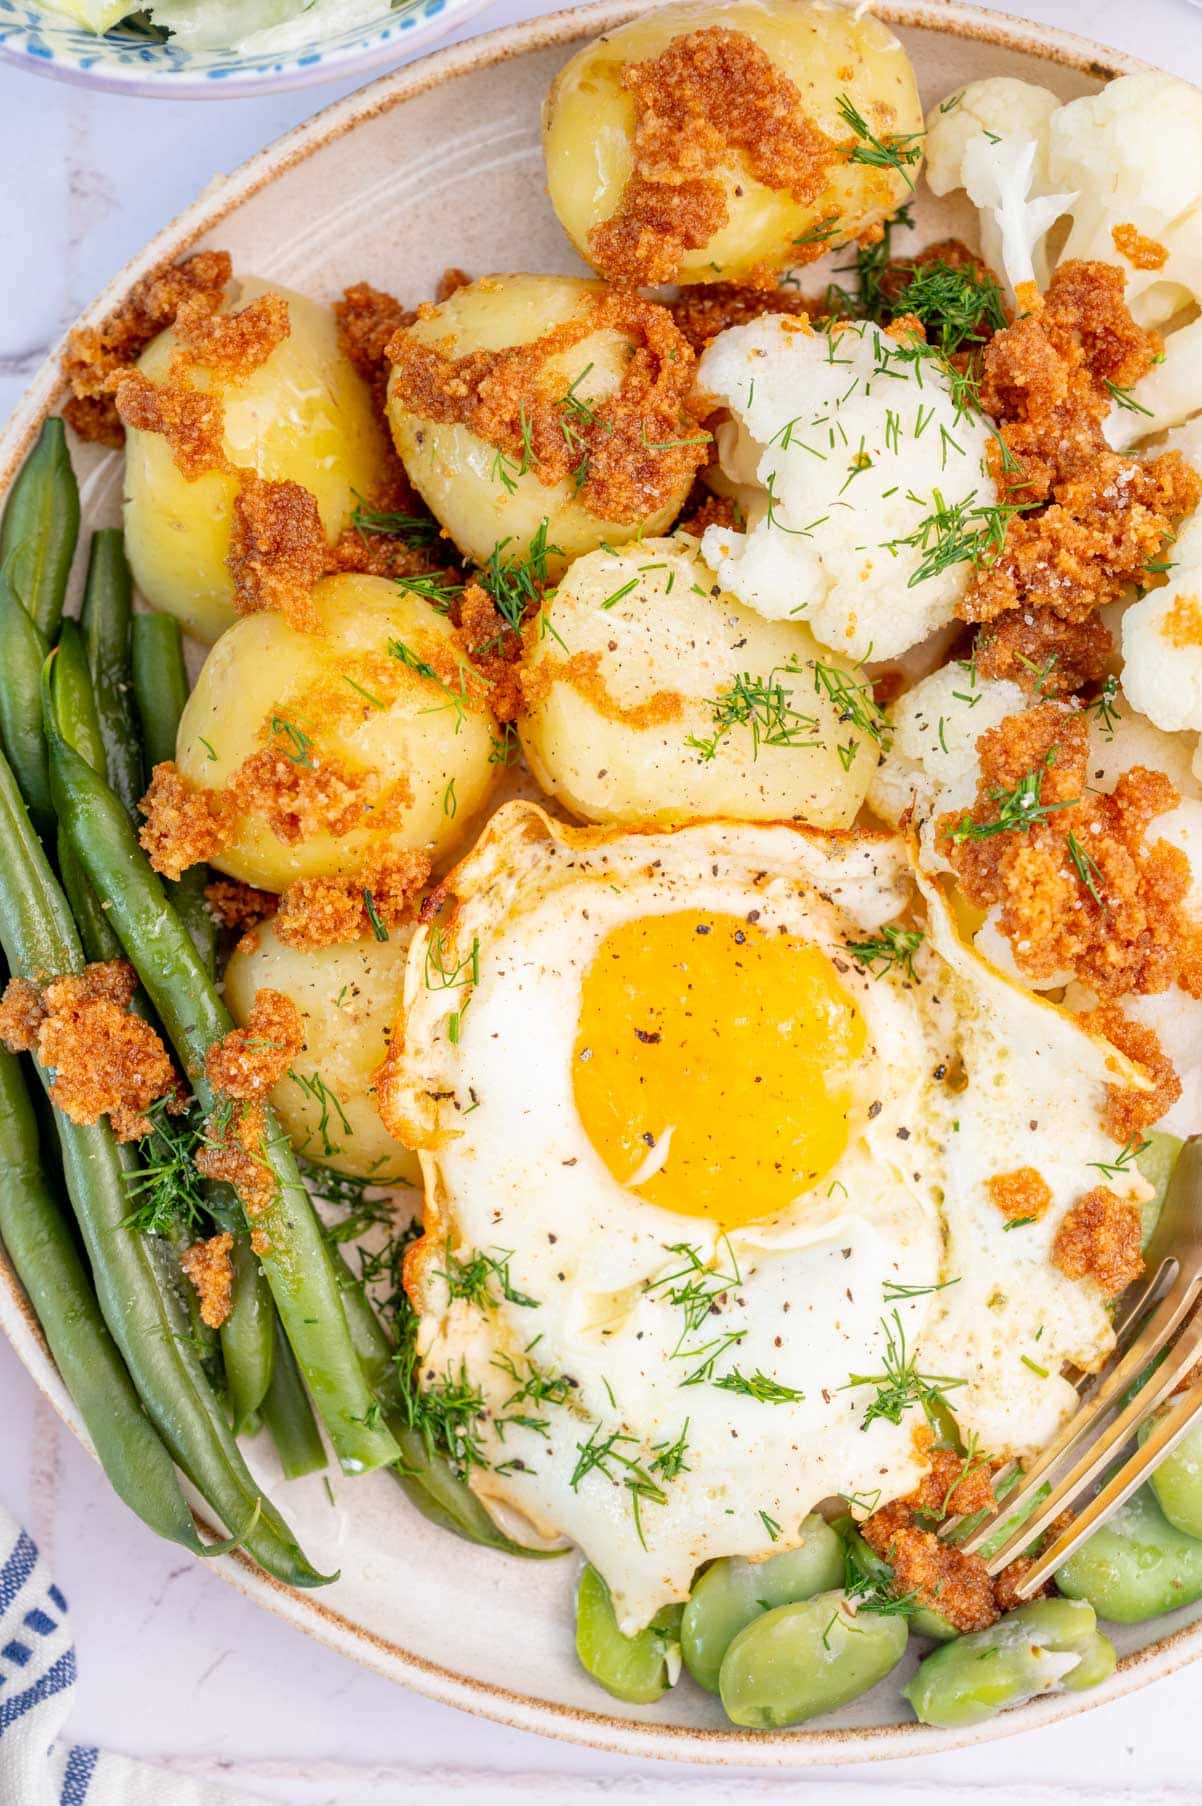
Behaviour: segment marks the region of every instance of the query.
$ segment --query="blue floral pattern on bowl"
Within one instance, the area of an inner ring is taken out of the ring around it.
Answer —
[[[392,0],[381,0],[379,21],[325,32],[284,52],[188,50],[169,40],[160,44],[136,29],[117,27],[102,36],[26,0],[0,0],[0,55],[33,70],[65,80],[132,93],[197,97],[235,90],[277,90],[359,74],[401,57],[483,8],[490,0]]]

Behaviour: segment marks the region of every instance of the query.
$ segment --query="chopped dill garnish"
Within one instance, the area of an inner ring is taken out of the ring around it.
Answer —
[[[138,1141],[139,1167],[124,1174],[127,1193],[132,1209],[123,1224],[144,1234],[165,1235],[176,1229],[190,1234],[203,1226],[207,1213],[203,1181],[194,1164],[194,1156],[203,1141],[193,1113],[170,1116],[162,1099],[150,1107],[151,1132]]]
[[[848,153],[848,162],[872,167],[892,169],[902,176],[908,187],[913,191],[914,183],[908,169],[920,161],[922,156],[921,141],[925,132],[894,134],[881,137],[872,132],[867,122],[846,93],[837,99],[837,110],[840,117],[854,134],[857,141]]]
[[[988,569],[1003,552],[1009,521],[1034,505],[1030,503],[977,503],[975,489],[958,502],[948,503],[937,487],[929,499],[930,511],[909,534],[882,543],[882,548],[895,554],[904,547],[921,553],[920,560],[907,581],[910,589],[958,563],[968,562],[978,569]],[[908,499],[921,506],[924,499],[910,492]]]
[[[1100,890],[1103,881],[1103,876],[1094,858],[1083,848],[1075,835],[1070,832],[1067,839],[1067,848],[1070,858],[1082,884],[1098,907],[1104,910],[1105,906]]]
[[[527,1308],[538,1308],[538,1301],[519,1291],[513,1286],[510,1275],[510,1262],[514,1256],[514,1250],[475,1251],[464,1257],[456,1255],[447,1242],[444,1253],[445,1267],[434,1271],[445,1281],[450,1300],[463,1299],[482,1310],[494,1310],[502,1300]],[[500,1287],[499,1297],[493,1287]]]
[[[313,744],[313,739],[296,724],[278,715],[273,714],[270,721],[270,730],[272,734],[281,734],[285,736],[293,750],[286,751],[284,756],[292,763],[312,768],[314,763],[309,754]]]
[[[418,676],[436,685],[446,696],[448,700],[424,712],[441,712],[451,708],[454,712],[454,732],[458,734],[463,725],[470,696],[468,685],[469,678],[482,683],[486,681],[460,654],[455,654],[458,682],[457,686],[447,682],[432,666],[404,642],[398,639],[389,639],[387,647],[388,653]]]
[[[1141,1139],[1138,1134],[1134,1134],[1127,1141],[1112,1163],[1093,1162],[1089,1165],[1109,1178],[1130,1173],[1140,1155],[1152,1145],[1149,1141]]]
[[[927,330],[927,339],[949,357],[967,346],[982,344],[991,333],[1007,326],[1002,290],[993,276],[986,272],[979,273],[970,267],[958,268],[940,259],[914,266],[908,281],[891,302],[896,316],[911,315],[919,319]]]
[[[896,924],[887,924],[874,936],[863,941],[847,943],[847,950],[859,966],[877,980],[892,970],[898,970],[912,982],[915,978],[913,958],[924,939],[924,931],[904,928]]]
[[[860,1535],[849,1536],[844,1541],[844,1592],[856,1612],[865,1611],[878,1615],[910,1617],[922,1608],[916,1589],[901,1594],[898,1590],[893,1570],[889,1563],[875,1553]]]
[[[779,1538],[781,1527],[780,1523],[776,1520],[764,1509],[759,1509],[758,1515],[771,1541],[775,1543]]]
[[[816,717],[805,714],[793,706],[794,691],[781,681],[783,677],[798,677],[804,674],[804,667],[795,656],[763,677],[744,672],[735,679],[730,689],[719,697],[709,699],[707,705],[711,709],[714,731],[709,737],[687,736],[686,745],[695,750],[704,762],[714,758],[723,739],[737,727],[750,727],[754,759],[762,746],[816,746],[822,743],[815,738],[819,724]]]
[[[1093,702],[1087,705],[1087,712],[1096,715],[1099,729],[1108,741],[1113,739],[1115,725],[1122,717],[1121,712],[1115,704],[1119,683],[1118,677],[1112,674],[1106,677],[1099,695]]]
[[[941,1282],[927,1285],[913,1285],[886,1280],[881,1283],[885,1303],[894,1303],[928,1295],[942,1290],[961,1282],[958,1277]]]
[[[929,1421],[934,1421],[935,1408],[942,1403],[946,1391],[964,1385],[963,1379],[921,1373],[907,1350],[904,1329],[898,1312],[893,1310],[891,1325],[888,1319],[880,1320],[886,1342],[882,1372],[872,1375],[852,1374],[842,1391],[867,1386],[875,1387],[875,1395],[866,1408],[860,1426],[863,1431],[878,1418],[898,1426],[906,1409],[916,1405],[921,1406]]]
[[[798,1402],[804,1399],[804,1392],[779,1382],[757,1369],[748,1379],[737,1368],[711,1382],[715,1388],[750,1398],[760,1403],[775,1404]]]
[[[437,611],[446,614],[453,601],[463,592],[463,584],[435,573],[424,573],[395,579],[399,587],[429,602]]]
[[[440,534],[439,523],[431,516],[417,516],[399,512],[375,510],[355,491],[356,504],[351,517],[351,524],[362,539],[375,535],[398,538],[414,548],[423,547],[437,540]]]
[[[305,1097],[317,1104],[320,1113],[316,1131],[321,1140],[321,1154],[327,1158],[342,1152],[341,1144],[331,1140],[332,1117],[337,1116],[342,1134],[349,1136],[355,1133],[337,1094],[316,1071],[306,1076],[290,1067],[289,1076]]]
[[[379,915],[372,892],[367,887],[362,890],[362,901],[375,939],[379,944],[389,941],[389,930]]]
[[[1081,798],[1072,798],[1049,804],[1042,802],[1042,783],[1047,769],[1054,765],[1058,747],[1049,748],[1041,764],[1026,773],[1011,791],[996,787],[990,791],[990,800],[997,805],[997,818],[991,822],[976,822],[967,814],[949,832],[948,837],[954,846],[970,840],[979,840],[1010,832],[1025,832],[1054,813],[1077,805]]]
[[[1121,409],[1138,413],[1152,418],[1152,410],[1135,400],[1132,390],[1118,385],[1108,378],[1103,378],[1103,383],[1114,404]]]

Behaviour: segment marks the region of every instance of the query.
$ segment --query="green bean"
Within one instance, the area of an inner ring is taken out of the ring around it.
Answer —
[[[1142,1622],[1190,1604],[1202,1596],[1202,1543],[1169,1523],[1150,1487],[1142,1487],[1058,1569],[1055,1578],[1059,1590],[1070,1598],[1087,1600],[1101,1619],[1121,1623]]]
[[[236,1436],[247,1433],[250,1421],[262,1406],[271,1382],[278,1341],[274,1306],[246,1227],[233,1228],[233,1291],[231,1311],[221,1329],[221,1343]]]
[[[101,902],[86,877],[66,837],[61,834],[57,837],[57,857],[60,879],[79,933],[87,962],[97,962],[124,959],[124,952],[112,928]]]
[[[1098,1631],[1092,1606],[1068,1599],[1046,1598],[1021,1606],[988,1628],[954,1639],[926,1657],[903,1691],[921,1722],[947,1728],[974,1725],[1038,1696],[1067,1688],[1075,1675],[1077,1690],[1103,1680],[1114,1665],[1114,1649]]]
[[[608,1693],[628,1703],[649,1704],[660,1698],[679,1677],[681,1659],[680,1626],[682,1607],[674,1604],[661,1610],[647,1627],[632,1636],[625,1635],[618,1626],[608,1586],[592,1565],[586,1565],[581,1573],[576,1600],[576,1651],[582,1666]]]
[[[47,755],[41,721],[40,674],[47,652],[47,642],[21,605],[0,568],[0,700],[0,744],[15,774],[35,827],[44,840],[51,841],[55,824],[50,799]]]
[[[292,1480],[325,1468],[327,1464],[326,1451],[297,1364],[278,1318],[273,1311],[270,1319],[274,1341],[274,1358],[269,1386],[262,1400],[262,1420],[270,1434],[286,1478]]]
[[[207,1385],[217,1392],[224,1390],[224,1374],[218,1333],[203,1318],[199,1295],[182,1271],[182,1258],[192,1239],[181,1223],[176,1223],[164,1234],[145,1234],[143,1240],[159,1279],[160,1292],[166,1309],[171,1313],[175,1335],[199,1368]],[[136,1159],[123,1159],[128,1183],[137,1170]],[[119,1146],[118,1153],[123,1157],[131,1155],[131,1149]]]
[[[799,1724],[863,1695],[896,1666],[906,1651],[908,1633],[904,1616],[856,1610],[843,1591],[828,1591],[802,1602],[782,1605],[756,1618],[735,1636],[727,1651],[720,1672],[720,1696],[728,1717],[737,1725],[767,1729]]]
[[[334,1262],[350,1333],[367,1379],[384,1411],[386,1421],[400,1449],[402,1457],[392,1471],[409,1501],[427,1520],[465,1539],[506,1553],[533,1558],[549,1558],[565,1554],[567,1549],[530,1547],[509,1537],[496,1525],[484,1506],[445,1456],[428,1447],[420,1431],[407,1420],[397,1374],[395,1345],[377,1316],[362,1281],[356,1278],[340,1251],[335,1251]]]
[[[135,615],[131,624],[131,650],[134,691],[148,774],[158,764],[175,758],[179,719],[189,694],[181,631],[175,618],[161,614]],[[164,888],[185,925],[201,959],[212,976],[216,969],[216,927],[205,901],[206,867],[200,864],[185,871],[178,880],[164,882]]]
[[[232,1028],[232,1020],[181,921],[164,894],[115,795],[65,739],[59,725],[60,696],[50,664],[43,693],[54,807],[94,888],[110,902],[112,923],[178,1054],[201,1109],[209,1113],[219,1101],[204,1069],[206,1052]],[[365,1471],[397,1461],[400,1450],[379,1416],[350,1339],[328,1248],[289,1144],[267,1109],[263,1157],[275,1180],[275,1192],[255,1218],[263,1237],[262,1264],[278,1310],[314,1401],[346,1471]]]
[[[128,1203],[122,1159],[107,1123],[80,1125],[55,1112],[67,1191],[84,1241],[100,1310],[150,1419],[170,1453],[225,1524],[264,1568],[289,1584],[317,1585],[325,1580],[306,1560],[288,1529],[252,1479],[186,1341],[176,1337],[172,1316],[144,1239],[127,1227]],[[82,970],[84,956],[66,905],[23,807],[11,769],[0,758],[0,943],[13,973],[38,980]],[[48,1091],[50,1074],[38,1067],[39,1079]]]
[[[170,1457],[143,1409],[102,1315],[59,1202],[48,1187],[40,1162],[38,1126],[17,1058],[0,1045],[0,1237],[42,1328],[52,1355],[109,1480],[121,1498],[151,1529],[199,1554],[202,1549]]]
[[[131,579],[120,528],[98,530],[92,536],[81,618],[109,781],[136,827],[139,821],[137,807],[145,788],[140,740],[134,718],[131,657]]]
[[[9,493],[0,525],[0,571],[47,642],[53,639],[59,625],[79,529],[80,511],[79,494],[67,446],[63,422],[58,418],[44,421],[38,440],[19,471]]]
[[[839,1534],[818,1515],[810,1515],[800,1523],[800,1545],[755,1563],[739,1557],[724,1557],[713,1563],[695,1584],[684,1611],[681,1633],[683,1660],[693,1678],[710,1693],[718,1693],[722,1660],[735,1635],[764,1611],[839,1587],[844,1577],[844,1546]]]

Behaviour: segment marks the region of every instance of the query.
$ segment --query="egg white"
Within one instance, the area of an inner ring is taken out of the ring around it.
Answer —
[[[1025,994],[960,943],[936,891],[918,892],[908,851],[900,837],[715,823],[644,835],[571,828],[520,801],[501,810],[451,880],[452,913],[416,936],[406,975],[404,1031],[377,1086],[388,1125],[419,1149],[427,1188],[426,1239],[406,1275],[420,1315],[420,1375],[427,1384],[458,1376],[480,1389],[488,1410],[475,1427],[487,1465],[472,1468],[472,1484],[491,1507],[576,1542],[609,1581],[622,1629],[632,1632],[666,1602],[685,1597],[698,1563],[726,1553],[762,1556],[796,1543],[799,1521],[819,1499],[842,1493],[863,1513],[913,1488],[922,1470],[921,1409],[864,1423],[878,1386],[853,1380],[882,1373],[889,1344],[941,1379],[963,1429],[995,1453],[1027,1452],[1052,1435],[1074,1398],[1060,1367],[1098,1365],[1112,1344],[1109,1316],[1095,1285],[1069,1281],[1049,1259],[1057,1222],[1117,1150],[1099,1126],[1106,1083],[1137,1076],[1127,1062],[1056,1007]],[[829,1174],[782,1212],[724,1236],[714,1224],[653,1206],[616,1180],[583,1131],[571,1079],[582,982],[603,936],[623,921],[684,909],[747,914],[827,950],[864,1019],[867,1045],[852,1082],[849,1145]],[[914,980],[869,977],[846,950],[916,904],[927,917]],[[984,1181],[1024,1164],[1039,1168],[1054,1201],[1042,1222],[1008,1232]],[[491,1308],[448,1295],[447,1252],[506,1252],[512,1301],[495,1290]],[[710,1375],[762,1372],[805,1396],[768,1404],[691,1378],[719,1339],[735,1334]],[[715,1307],[690,1334],[669,1294],[694,1260],[709,1271]],[[511,1401],[532,1372],[571,1380],[560,1402]],[[684,1433],[683,1466],[649,1497],[637,1483]]]

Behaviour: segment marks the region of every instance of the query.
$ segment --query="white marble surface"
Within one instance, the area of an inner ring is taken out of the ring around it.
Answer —
[[[245,1600],[200,1564],[182,1559],[134,1521],[39,1396],[5,1343],[0,1344],[0,1500],[25,1521],[47,1553],[73,1608],[82,1669],[74,1736],[193,1772],[228,1776],[230,1784],[288,1806],[352,1806],[494,1799],[544,1806],[561,1801],[793,1801],[824,1789],[841,1806],[965,1801],[981,1806],[1061,1806],[1086,1795],[1101,1806],[1168,1806],[1202,1798],[1202,1663],[1122,1702],[1040,1733],[933,1759],[786,1779],[652,1767],[535,1739],[422,1700],[333,1655]],[[207,182],[343,91],[319,91],[250,101],[152,103],[82,93],[0,66],[0,155],[4,221],[0,284],[0,415],[7,413],[44,355],[82,305],[146,239]],[[1202,14],[1178,0],[1025,0],[1028,16],[1083,32],[1202,82]],[[474,29],[544,11],[535,0],[502,0]]]

